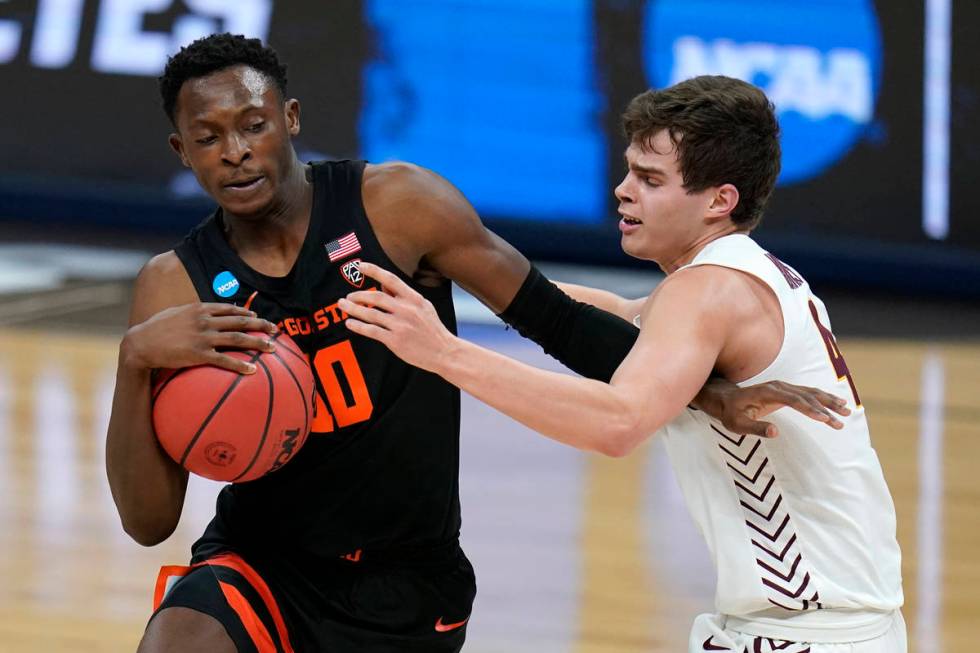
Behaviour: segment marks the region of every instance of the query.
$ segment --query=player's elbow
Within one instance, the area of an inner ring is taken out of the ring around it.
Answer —
[[[179,507],[175,510],[170,507],[159,504],[149,505],[142,501],[120,501],[117,495],[117,508],[122,528],[125,533],[136,542],[143,546],[150,547],[162,543],[176,530],[180,515]]]
[[[647,436],[639,420],[626,415],[604,433],[597,447],[598,452],[609,457],[620,458],[627,456],[635,450]]]
[[[123,518],[122,523],[123,530],[129,537],[142,546],[149,547],[155,546],[166,540],[176,530],[176,523],[168,523],[160,521],[152,521],[143,519]]]

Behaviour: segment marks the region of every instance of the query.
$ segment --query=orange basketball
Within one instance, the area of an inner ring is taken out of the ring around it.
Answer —
[[[314,379],[307,359],[288,335],[281,333],[275,337],[276,352],[231,350],[223,353],[256,364],[255,374],[246,375],[209,365],[163,371],[156,381],[153,393],[153,424],[158,440],[168,454],[188,471],[213,480],[232,482],[251,481],[276,470],[290,460],[304,444],[309,433],[313,414]],[[256,336],[269,337],[261,333],[251,333]]]

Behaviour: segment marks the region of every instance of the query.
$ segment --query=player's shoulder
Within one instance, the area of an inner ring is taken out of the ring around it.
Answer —
[[[131,322],[138,322],[166,308],[199,301],[196,291],[187,271],[174,250],[170,250],[152,257],[142,268],[137,276],[133,292]]]
[[[405,193],[413,193],[435,182],[439,177],[434,172],[416,164],[402,161],[392,161],[378,164],[366,164],[363,175],[365,189],[388,194]]]
[[[151,257],[143,266],[137,278],[138,283],[151,284],[173,281],[187,275],[186,271],[175,250],[169,250]]]
[[[739,315],[739,308],[749,296],[749,292],[747,275],[735,269],[714,265],[697,265],[683,268],[669,274],[656,288],[644,306],[644,313],[654,309],[659,313],[673,316],[678,320],[682,314],[699,319],[710,319],[723,323]]]
[[[668,275],[665,280],[661,282],[657,289],[656,294],[680,294],[685,293],[692,296],[705,297],[713,300],[727,297],[733,292],[737,293],[744,288],[746,274],[740,270],[715,264],[700,264],[682,268]]]
[[[364,173],[363,190],[366,201],[374,200],[384,204],[395,202],[400,204],[409,203],[435,207],[462,196],[449,181],[434,171],[412,163],[401,161],[394,161],[378,164],[367,164]]]

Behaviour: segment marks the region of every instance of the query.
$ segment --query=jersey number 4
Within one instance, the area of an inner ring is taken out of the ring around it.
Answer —
[[[811,299],[809,302],[809,308],[816,326],[822,337],[831,362],[839,381],[846,378],[852,391],[856,406],[861,406],[861,401],[851,374],[843,356],[839,349],[835,337],[831,331],[820,322],[818,310],[814,303]]]
[[[318,377],[328,406],[324,406],[320,392],[316,392],[314,398],[314,416],[311,431],[318,434],[333,432],[336,426],[345,427],[368,420],[373,412],[373,406],[364,377],[350,342],[346,340],[317,351],[312,361],[316,376]]]

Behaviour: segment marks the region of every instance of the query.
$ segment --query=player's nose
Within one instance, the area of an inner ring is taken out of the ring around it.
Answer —
[[[629,175],[627,175],[614,190],[615,197],[622,203],[633,202],[634,200],[632,189],[632,185],[630,183]]]
[[[223,154],[223,158],[229,163],[236,166],[240,165],[252,157],[251,149],[247,140],[236,134],[231,134],[225,141],[225,146]]]

